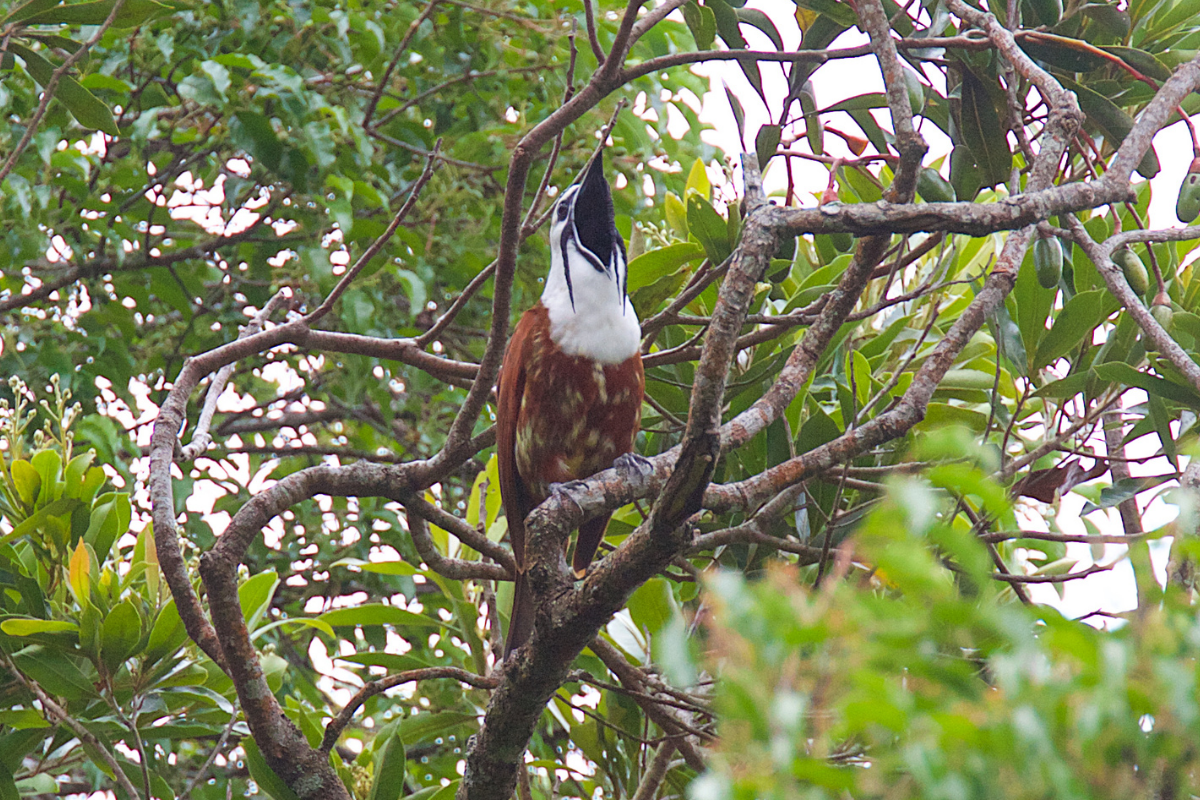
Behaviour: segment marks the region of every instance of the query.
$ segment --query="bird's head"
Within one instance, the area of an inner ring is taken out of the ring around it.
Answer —
[[[589,296],[598,291],[609,296],[623,306],[626,294],[627,266],[625,243],[616,228],[612,195],[604,173],[602,155],[597,155],[579,181],[564,190],[553,212],[550,239],[553,267],[561,266],[573,308],[577,299],[590,302],[594,299]]]

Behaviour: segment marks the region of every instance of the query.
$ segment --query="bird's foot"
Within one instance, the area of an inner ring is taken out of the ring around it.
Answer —
[[[644,458],[636,453],[625,453],[624,457],[619,455],[611,465],[628,485],[635,488],[645,486],[654,475],[654,465],[649,458]]]
[[[551,496],[562,495],[572,502],[581,511],[583,507],[575,492],[585,492],[582,496],[586,496],[586,492],[587,486],[585,482],[580,480],[571,480],[566,482],[556,483],[551,483],[548,488]]]
[[[559,483],[550,483],[549,490],[551,494],[562,492],[568,494],[573,491],[581,490],[586,488],[585,482],[581,480],[573,480]]]
[[[654,471],[653,463],[647,458],[635,453],[631,452],[620,455],[616,458],[613,463],[614,468],[624,471],[632,471],[644,476],[652,475]]]

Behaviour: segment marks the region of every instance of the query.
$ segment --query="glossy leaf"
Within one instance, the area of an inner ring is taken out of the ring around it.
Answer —
[[[709,202],[696,195],[690,195],[687,202],[689,230],[692,236],[697,239],[702,246],[710,262],[714,264],[722,264],[731,252],[726,221],[720,217]]]
[[[961,95],[960,130],[979,167],[984,186],[992,186],[1009,180],[1013,162],[1006,136],[1007,130],[1000,117],[990,94],[981,81],[971,71],[963,70],[961,77]]]
[[[1114,148],[1119,147],[1133,127],[1133,119],[1110,100],[1097,92],[1063,77],[1063,86],[1076,93],[1081,108],[1090,120],[1104,132],[1110,146]],[[1138,173],[1147,178],[1153,178],[1160,170],[1158,158],[1152,145],[1142,158],[1137,168]]]
[[[391,625],[401,627],[438,627],[442,624],[435,619],[398,608],[377,604],[372,604],[357,607],[341,608],[326,612],[317,619],[331,626],[360,625],[364,626],[381,625]]]
[[[693,36],[699,50],[711,50],[716,34],[716,22],[712,9],[705,6],[701,6],[694,0],[689,0],[681,9],[686,23]]]
[[[376,740],[374,759],[374,766],[369,800],[398,800],[405,786],[406,760],[405,747],[398,731],[381,743]]]
[[[75,78],[64,74],[60,78],[56,88],[56,98],[68,108],[79,123],[87,128],[100,130],[112,136],[118,136],[119,132],[111,112],[105,104],[80,85]],[[31,75],[44,87],[50,82],[55,71],[54,66],[42,56],[15,42],[10,42],[11,51],[23,60]]]
[[[94,2],[74,3],[53,6],[25,18],[25,25],[100,25],[108,18],[115,4],[115,0],[98,0]],[[153,0],[125,0],[112,23],[113,28],[130,28],[144,24],[154,18],[168,13],[170,8]]]
[[[127,600],[115,606],[109,614],[105,617],[101,633],[101,653],[105,664],[110,671],[114,671],[129,657],[134,654],[142,633],[140,616],[132,603]]]
[[[1033,361],[1033,368],[1042,369],[1086,340],[1107,316],[1115,310],[1115,304],[1108,293],[1101,289],[1079,293],[1069,300],[1054,321],[1054,325],[1038,345]]]

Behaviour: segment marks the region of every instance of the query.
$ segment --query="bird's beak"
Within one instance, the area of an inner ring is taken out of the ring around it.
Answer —
[[[604,174],[603,158],[601,153],[594,160],[583,177],[573,207],[572,221],[574,225],[579,246],[591,253],[607,272],[611,272],[615,248],[615,215],[611,191]]]

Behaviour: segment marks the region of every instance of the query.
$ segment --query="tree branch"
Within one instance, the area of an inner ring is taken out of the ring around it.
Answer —
[[[475,688],[492,689],[500,682],[497,677],[478,675],[456,667],[431,667],[406,671],[367,683],[349,699],[339,714],[327,723],[319,751],[328,754],[359,708],[369,699],[390,689],[405,683],[437,679],[452,679]]]

